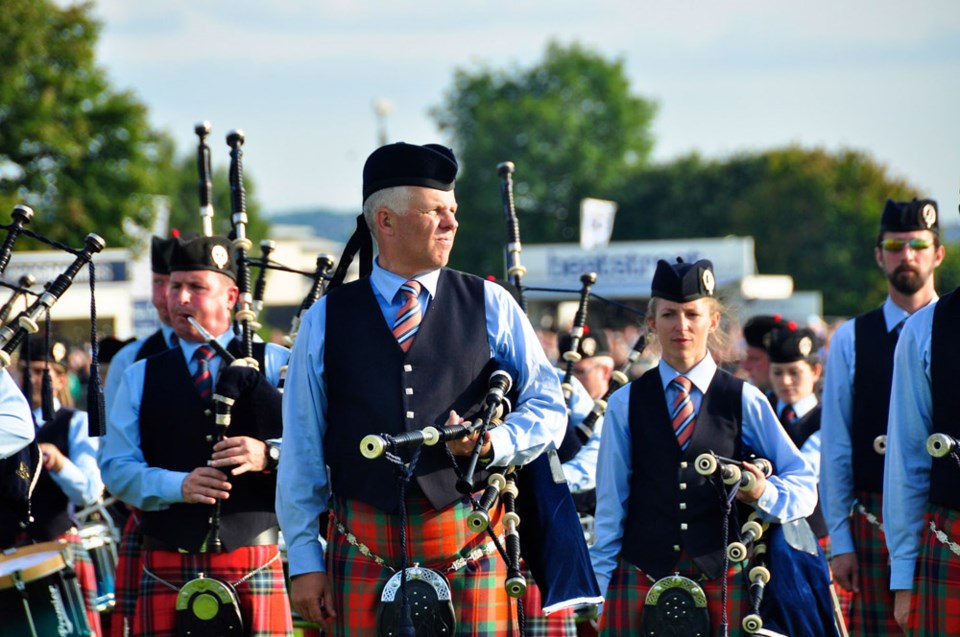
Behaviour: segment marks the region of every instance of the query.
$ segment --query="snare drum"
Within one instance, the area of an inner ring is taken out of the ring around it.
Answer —
[[[84,550],[88,553],[93,564],[96,578],[96,589],[95,606],[98,612],[111,611],[115,604],[115,579],[118,555],[115,541],[109,527],[105,524],[96,523],[88,525],[79,531],[80,540]]]
[[[94,634],[88,622],[81,592],[67,555],[68,547],[65,541],[57,541],[31,545],[5,551],[0,557],[0,637],[42,637],[46,636],[87,637]]]

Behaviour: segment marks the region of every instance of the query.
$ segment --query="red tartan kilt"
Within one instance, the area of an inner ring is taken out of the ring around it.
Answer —
[[[132,626],[142,573],[140,518],[141,512],[135,508],[128,517],[118,547],[118,558],[115,576],[115,604],[110,623],[110,637],[126,637],[125,624]]]
[[[621,557],[618,566],[614,571],[608,588],[600,623],[600,634],[604,636],[636,637],[642,634],[642,611],[646,597],[654,584],[642,571]],[[720,579],[700,582],[700,571],[690,558],[684,553],[674,570],[682,576],[696,581],[706,594],[712,634],[716,637],[721,636],[722,583]],[[730,635],[741,634],[741,621],[747,608],[749,595],[737,576],[741,568],[737,566],[730,569],[727,574],[727,593],[728,601],[727,623]]]
[[[890,579],[889,556],[883,531],[868,522],[864,515],[855,510],[851,519],[851,530],[857,555],[860,593],[853,596],[852,620],[850,626],[850,634],[875,637],[892,636],[898,637],[903,634],[893,615],[894,597],[889,589]],[[882,494],[857,491],[854,497],[871,513],[882,520]]]
[[[460,501],[440,511],[433,509],[422,493],[407,494],[407,535],[408,565],[415,563],[442,572],[449,582],[457,621],[456,637],[502,637],[515,634],[509,601],[504,588],[506,569],[497,552],[469,563],[455,572],[446,571],[454,559],[491,540],[486,534],[478,535],[469,530],[466,519],[471,507]],[[389,566],[398,569],[401,564],[399,515],[389,514],[359,501],[334,498],[330,523],[327,557],[335,608],[334,635],[341,637],[361,637],[376,634],[377,611],[383,586],[395,571],[376,563],[372,557],[361,554],[335,526],[338,521],[376,556],[383,558]],[[499,516],[496,512],[491,521],[496,533],[502,532]]]
[[[928,504],[922,536],[920,554],[917,565],[909,619],[910,635],[914,637],[941,637],[949,635],[960,635],[960,557],[952,553],[949,547],[940,542],[929,527],[932,520],[937,529],[945,533],[949,541],[960,544],[960,512]]]
[[[83,546],[80,536],[75,533],[68,533],[58,538],[68,541],[73,565],[84,600],[87,618],[94,635],[99,636],[103,634],[100,618],[100,614],[96,607],[97,589],[97,581],[95,567],[89,554]]]
[[[202,573],[209,577],[215,577],[233,584],[280,554],[277,545],[240,547],[230,553],[182,554],[167,551],[143,550],[143,567],[178,589],[174,590],[144,572],[140,585],[140,595],[137,601],[134,625],[139,629],[135,634],[145,637],[174,637],[176,633],[176,600],[179,588]],[[251,637],[286,637],[292,634],[291,611],[285,586],[281,560],[278,558],[260,572],[234,587],[239,597],[241,614],[246,632]]]
[[[554,612],[548,616],[543,614],[541,593],[529,570],[523,569],[527,582],[527,589],[523,599],[526,622],[525,627],[525,637],[576,637],[577,633],[574,610],[569,608]]]

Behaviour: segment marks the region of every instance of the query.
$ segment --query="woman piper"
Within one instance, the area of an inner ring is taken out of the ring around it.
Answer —
[[[716,285],[710,260],[686,263],[679,259],[673,264],[659,260],[653,279],[646,326],[662,350],[661,363],[610,398],[598,459],[596,539],[590,555],[605,602],[601,619],[601,635],[717,635],[738,634],[746,590],[734,576],[740,567],[725,560],[727,544],[737,539],[737,507],[713,478],[702,477],[695,469],[697,456],[709,452],[730,459],[746,458],[751,451],[773,462],[774,474],[767,479],[755,464],[742,462],[742,472],[753,476],[753,486],[735,497],[766,521],[785,522],[810,515],[816,504],[816,476],[779,424],[767,399],[756,388],[717,368],[707,343],[718,334],[722,308],[714,293]]]

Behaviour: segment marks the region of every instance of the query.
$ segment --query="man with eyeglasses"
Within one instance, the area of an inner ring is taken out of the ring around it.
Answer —
[[[939,240],[937,204],[933,200],[914,200],[906,202],[887,200],[883,213],[874,258],[887,279],[888,296],[883,305],[842,324],[833,337],[826,366],[822,419],[821,501],[832,544],[831,564],[836,582],[854,593],[852,634],[879,636],[901,634],[893,615],[894,599],[889,587],[890,569],[882,523],[883,470],[894,351],[904,322],[914,313],[937,300],[933,274],[944,258],[944,249]]]

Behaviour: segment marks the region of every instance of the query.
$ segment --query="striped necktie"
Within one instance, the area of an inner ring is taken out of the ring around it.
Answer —
[[[691,382],[686,376],[678,376],[671,381],[671,385],[676,389],[678,393],[671,410],[671,420],[674,432],[681,450],[686,450],[692,436],[696,419],[693,403],[690,394]]]
[[[414,338],[420,327],[422,313],[418,297],[422,286],[417,280],[409,280],[400,287],[400,292],[405,298],[405,302],[397,314],[392,329],[393,334],[404,353],[409,350]]]
[[[197,364],[197,368],[193,376],[193,381],[200,395],[203,400],[209,400],[212,396],[213,391],[212,376],[209,367],[209,362],[215,353],[213,349],[207,345],[201,345],[195,352],[193,357]]]

